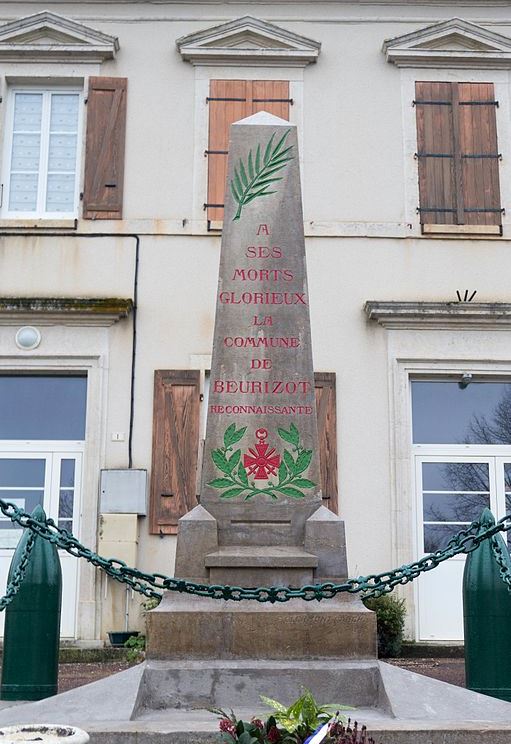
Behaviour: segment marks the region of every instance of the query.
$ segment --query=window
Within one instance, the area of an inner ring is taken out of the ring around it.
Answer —
[[[77,217],[81,190],[83,193],[83,218],[88,219],[121,219],[122,213],[127,80],[123,78],[92,77],[88,80],[87,119],[85,146],[85,171],[81,188],[82,175],[80,169],[83,140],[83,94],[81,89],[22,87],[13,87],[9,93],[4,152],[4,169],[2,183],[2,217],[7,218],[63,219]]]
[[[207,209],[208,223],[210,227],[220,226],[223,215],[230,124],[263,110],[284,119],[289,119],[289,107],[292,102],[289,97],[289,81],[225,80],[210,80],[209,111],[209,141],[207,153],[208,159],[208,190]]]
[[[0,375],[0,440],[21,440],[25,441],[46,440],[85,440],[86,399],[87,393],[87,377],[75,375],[7,375]]]
[[[7,128],[3,203],[6,215],[46,217],[59,216],[75,216],[78,202],[78,180],[81,132],[81,92],[77,90],[13,89],[9,97],[9,110]]]
[[[415,84],[415,97],[417,136],[417,151],[421,226],[424,233],[447,232],[460,232],[490,234],[501,234],[502,214],[499,180],[499,154],[497,141],[496,106],[493,83],[422,82]]]

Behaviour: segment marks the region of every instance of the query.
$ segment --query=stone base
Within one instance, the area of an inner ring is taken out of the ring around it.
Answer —
[[[147,658],[163,660],[172,659],[237,659],[241,660],[268,659],[304,660],[319,659],[377,659],[376,615],[366,609],[357,597],[346,595],[320,602],[315,600],[308,602],[299,599],[273,605],[246,600],[241,602],[227,601],[181,595],[168,592],[159,606],[147,614]]]
[[[250,663],[251,679],[244,675],[242,662],[165,662],[149,661],[112,676],[35,703],[0,702],[0,726],[62,721],[88,731],[92,744],[163,744],[219,744],[218,717],[206,709],[185,707],[188,700],[205,698],[209,690],[212,700],[230,701],[238,717],[248,721],[254,714],[262,715],[264,709],[258,696],[263,682],[269,684],[262,692],[289,703],[296,695],[295,682],[306,681],[320,702],[341,703],[358,700],[357,710],[344,712],[366,724],[375,740],[387,744],[495,744],[508,744],[511,740],[511,704],[460,688],[380,662],[370,661],[325,661],[288,663],[284,661]]]
[[[178,708],[203,709],[215,708],[236,709],[246,708],[248,701],[253,701],[252,715],[261,713],[264,707],[260,700],[263,695],[289,705],[301,695],[304,689],[310,689],[316,700],[362,709],[375,708],[385,715],[390,715],[390,706],[384,690],[377,661],[340,661],[328,662],[324,660],[308,661],[206,661],[153,661],[146,663],[133,716],[135,720],[151,717],[151,712]]]

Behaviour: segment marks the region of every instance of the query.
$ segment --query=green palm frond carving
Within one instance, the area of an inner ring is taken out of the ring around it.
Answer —
[[[233,220],[240,220],[242,208],[256,198],[276,193],[271,186],[275,182],[282,180],[283,176],[275,176],[294,158],[291,154],[293,146],[284,147],[290,130],[288,129],[274,147],[274,140],[277,132],[273,133],[267,144],[262,157],[261,144],[257,145],[255,157],[250,149],[246,165],[241,158],[234,170],[234,177],[230,184],[232,195],[239,206]]]

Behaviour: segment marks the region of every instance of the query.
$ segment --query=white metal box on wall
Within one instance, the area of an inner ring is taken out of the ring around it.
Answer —
[[[101,470],[100,487],[100,513],[105,514],[111,513],[118,514],[137,514],[144,517],[147,513],[147,471],[143,469],[111,469]]]

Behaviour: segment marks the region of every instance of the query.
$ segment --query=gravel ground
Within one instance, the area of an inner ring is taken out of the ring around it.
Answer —
[[[405,658],[398,658],[386,660],[398,667],[458,686],[465,687],[465,670],[463,658],[419,658],[415,659]]]
[[[59,664],[59,680],[58,689],[60,693],[98,680],[129,668],[130,664],[124,661],[108,661],[110,662],[88,663],[63,663]]]
[[[111,661],[96,663],[63,663],[59,665],[59,692],[63,692],[100,679],[127,669],[130,665],[124,661]],[[455,658],[438,658],[416,659],[400,658],[387,661],[401,668],[456,685],[465,687],[464,667],[464,660]]]

